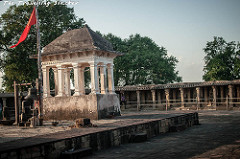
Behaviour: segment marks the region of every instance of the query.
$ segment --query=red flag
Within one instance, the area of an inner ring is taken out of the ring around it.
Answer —
[[[14,45],[9,48],[14,48],[15,47],[25,40],[27,36],[32,25],[36,24],[36,19],[35,10],[35,6],[34,8],[31,15],[27,25],[26,26],[17,44]]]

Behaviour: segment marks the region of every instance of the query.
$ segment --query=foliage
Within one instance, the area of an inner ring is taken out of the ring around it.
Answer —
[[[19,5],[21,6],[12,5],[0,18],[0,50],[1,54],[0,67],[5,73],[3,80],[3,84],[6,88],[6,91],[13,91],[12,86],[14,79],[18,82],[30,82],[37,78],[37,64],[36,60],[30,59],[29,56],[35,54],[36,54],[36,29],[33,25],[26,40],[19,45],[13,49],[9,49],[10,46],[16,44],[27,23],[34,6],[29,5]],[[55,5],[52,3],[47,7],[44,5],[40,5],[38,9],[39,15],[40,28],[41,36],[41,46],[44,47],[45,46],[63,33],[69,29],[73,29],[81,27],[85,23],[84,20],[75,16],[73,8],[69,8],[64,5]]]
[[[175,57],[167,55],[167,50],[163,47],[159,47],[154,41],[147,37],[142,37],[138,34],[132,35],[127,39],[123,40],[120,38],[112,34],[108,34],[103,36],[113,44],[114,50],[125,53],[124,56],[117,57],[114,61],[114,73],[115,85],[126,85],[149,84],[158,84],[178,82],[182,80],[178,75],[178,71],[175,71],[176,67],[177,60]]]
[[[214,37],[214,41],[207,42],[206,46],[204,49],[204,53],[205,51],[206,55],[204,59],[205,62],[203,79],[206,81],[221,80],[230,80],[239,79],[240,77],[240,58],[239,60],[240,54],[240,44],[233,41],[231,42],[227,42],[221,37]]]

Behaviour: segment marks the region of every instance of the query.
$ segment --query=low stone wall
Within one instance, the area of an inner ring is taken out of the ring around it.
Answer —
[[[1,159],[24,158],[33,158],[40,159],[47,158],[52,159],[60,157],[62,152],[72,149],[90,148],[95,151],[108,148],[113,146],[117,146],[121,144],[129,143],[131,141],[131,137],[135,134],[140,133],[146,133],[148,138],[154,137],[154,136],[165,133],[174,131],[178,131],[183,130],[194,125],[199,124],[198,113],[189,113],[182,115],[176,116],[164,119],[155,119],[148,122],[143,122],[132,125],[129,125],[117,128],[109,129],[105,130],[101,130],[84,135],[80,136],[74,136],[66,138],[60,139],[56,139],[53,141],[49,140],[42,144],[27,146],[29,147],[23,147],[19,149],[10,149],[0,150],[0,155]]]
[[[78,118],[89,118],[95,120],[105,118],[113,112],[115,112],[115,114],[120,114],[120,107],[119,100],[116,94],[91,94],[89,95],[74,96],[66,97],[58,97],[44,98],[43,101],[44,115],[45,119],[66,120],[74,120]]]

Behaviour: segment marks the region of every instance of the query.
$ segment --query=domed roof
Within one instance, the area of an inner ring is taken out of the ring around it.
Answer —
[[[44,48],[42,54],[42,56],[70,53],[87,51],[94,50],[99,50],[117,54],[122,56],[122,53],[114,51],[111,43],[105,39],[100,35],[91,30],[86,24],[83,28],[71,30],[65,33],[58,37],[46,46]]]

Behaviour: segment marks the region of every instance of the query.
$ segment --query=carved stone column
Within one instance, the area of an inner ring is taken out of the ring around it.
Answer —
[[[3,97],[2,99],[3,103],[3,107],[6,107],[7,105],[7,101],[6,103],[7,100],[8,99]]]
[[[196,96],[197,100],[196,98],[197,104],[197,109],[199,109],[200,105],[200,101],[201,103],[200,99],[200,95],[201,91],[200,93],[201,89],[200,87],[196,87],[196,91],[197,97]]]
[[[206,86],[204,89],[204,100],[206,104],[207,106],[208,104],[208,88]]]
[[[153,107],[155,110],[156,106],[156,91],[155,90],[151,90],[152,96]]]
[[[90,63],[90,67],[91,81],[91,94],[99,94],[99,86],[98,71],[97,64],[93,63]]]
[[[140,109],[140,91],[138,91],[140,90],[136,91],[137,95],[137,111],[141,110]]]
[[[166,103],[166,109],[167,111],[170,106],[170,98],[169,94],[170,90],[169,89],[165,89]]]
[[[172,89],[173,97],[173,103],[176,104],[176,90],[174,89]]]
[[[189,87],[188,92],[188,102],[191,102],[191,89]]]
[[[229,103],[229,107],[233,107],[233,85],[228,85],[228,89]]]
[[[59,95],[58,94],[58,69],[57,68],[53,68],[54,76],[55,90],[55,96]]]
[[[79,69],[79,76],[80,74],[79,81],[79,90],[80,94],[84,95],[85,93],[85,76],[84,75],[85,67],[81,66]]]
[[[43,98],[50,97],[50,90],[49,75],[49,67],[44,66],[42,67],[43,79]]]
[[[115,94],[114,83],[113,68],[113,64],[108,64],[108,89],[110,94]]]
[[[106,77],[106,65],[102,65],[100,68],[100,73],[101,87],[101,94],[106,94],[106,80],[107,82]]]
[[[78,82],[80,82],[79,75],[80,77],[79,65],[77,64],[73,64],[74,76],[74,80],[75,92],[73,96],[79,96],[80,94],[80,88],[79,87],[80,83]]]
[[[58,82],[59,80],[58,85],[59,83],[58,88],[58,95],[55,97],[61,97],[65,95],[64,88],[64,69],[61,65],[57,65],[58,73]]]
[[[217,93],[216,86],[212,86],[213,94],[213,107],[216,108],[217,97]]]
[[[180,90],[181,102],[181,107],[184,107],[185,104],[184,99],[184,89],[182,88],[178,89]]]
[[[65,84],[65,95],[67,96],[71,96],[70,83],[70,70],[71,69],[67,68],[64,70]]]

